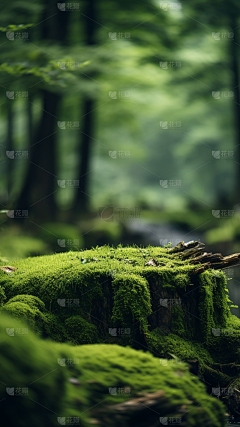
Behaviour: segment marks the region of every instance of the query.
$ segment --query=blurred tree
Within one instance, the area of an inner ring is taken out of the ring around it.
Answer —
[[[111,52],[111,47],[108,45],[116,40],[130,39],[133,44],[148,48],[141,57],[141,62],[149,61],[154,63],[164,55],[177,44],[177,39],[171,33],[171,27],[169,17],[160,9],[158,4],[145,0],[140,3],[136,1],[129,2],[125,0],[120,4],[118,1],[96,2],[96,0],[91,0],[84,3],[84,12],[80,18],[84,20],[85,36],[84,41],[88,47],[95,46],[95,50],[100,49],[102,45],[106,44],[106,49]],[[96,108],[97,98],[96,94],[85,95],[83,100],[82,113],[83,122],[81,132],[81,145],[79,145],[79,151],[80,163],[78,176],[80,185],[77,191],[76,203],[77,213],[84,212],[89,208],[89,199],[90,161],[93,148],[94,138],[94,129],[96,121]],[[96,82],[96,78],[101,76],[104,63],[100,63],[95,66],[95,70],[84,76]],[[104,58],[102,58],[102,62],[106,62],[106,53]],[[111,63],[111,58],[107,58],[108,65],[110,68],[109,59]],[[107,34],[108,29],[112,31]]]
[[[192,1],[184,0],[182,2],[185,11],[184,15],[183,32],[182,34],[188,37],[192,34],[204,35],[212,36],[215,41],[222,44],[221,55],[216,69],[217,75],[206,66],[205,74],[211,72],[212,76],[216,77],[215,87],[215,91],[217,82],[219,85],[217,91],[226,89],[226,79],[221,79],[222,69],[225,68],[228,72],[228,81],[229,87],[234,94],[234,98],[232,102],[233,119],[235,131],[236,153],[235,160],[236,165],[235,184],[234,188],[226,194],[223,187],[219,195],[219,199],[226,203],[231,201],[232,203],[239,204],[240,200],[240,188],[239,184],[240,180],[240,97],[239,42],[239,29],[240,5],[237,0],[231,0],[227,3],[223,0],[219,0],[218,2],[197,0]],[[216,45],[216,50],[219,48]]]
[[[57,92],[50,91],[49,89],[41,89],[40,94],[42,101],[41,116],[34,139],[32,139],[32,125],[31,108],[28,109],[30,146],[29,149],[30,159],[28,171],[18,202],[18,208],[30,209],[34,205],[33,211],[38,211],[42,220],[52,219],[53,221],[56,217],[56,204],[54,195],[56,191],[57,170],[56,161],[57,141],[56,130],[58,109],[61,101],[61,95]],[[40,39],[44,42],[65,45],[67,38],[69,15],[56,8],[56,2],[52,1],[45,1],[42,16],[40,20]]]

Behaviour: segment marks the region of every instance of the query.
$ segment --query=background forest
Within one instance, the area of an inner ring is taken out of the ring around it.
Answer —
[[[3,0],[1,4],[0,63],[0,161],[1,255],[9,260],[69,250],[79,250],[105,244],[129,244],[165,246],[170,242],[175,246],[179,241],[200,240],[206,243],[208,250],[221,252],[225,255],[240,251],[240,109],[239,74],[240,4],[234,0],[226,1],[184,0],[180,2],[95,0],[71,2]],[[240,303],[239,290],[240,272],[238,268],[225,270],[230,281],[230,297],[236,304]]]

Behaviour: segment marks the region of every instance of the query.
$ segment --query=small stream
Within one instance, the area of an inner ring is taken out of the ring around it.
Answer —
[[[202,236],[198,231],[186,232],[170,223],[161,224],[150,222],[146,220],[135,220],[128,220],[125,225],[127,232],[131,235],[136,235],[139,237],[137,239],[141,241],[141,244],[145,246],[149,245],[156,246],[163,246],[172,241],[172,246],[174,246],[181,241],[200,240]]]

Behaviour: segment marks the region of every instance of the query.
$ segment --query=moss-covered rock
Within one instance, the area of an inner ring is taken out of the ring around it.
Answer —
[[[179,254],[166,248],[152,247],[143,248],[135,247],[121,247],[113,248],[106,246],[90,250],[64,253],[20,260],[14,264],[18,269],[13,275],[0,271],[0,285],[5,293],[7,300],[2,309],[25,319],[44,337],[60,342],[69,341],[75,344],[107,343],[125,345],[138,349],[149,350],[157,357],[171,357],[175,355],[191,364],[196,361],[193,371],[209,384],[208,391],[219,385],[226,388],[239,374],[240,357],[239,350],[240,322],[230,312],[226,277],[222,271],[208,270],[198,275],[200,264],[193,264]],[[33,307],[33,301],[28,296],[38,297],[43,305]]]
[[[151,427],[159,424],[159,419],[163,424],[174,419],[187,427],[225,427],[225,408],[219,400],[208,396],[205,389],[196,376],[190,374],[187,365],[176,360],[173,364],[166,364],[164,359],[155,358],[151,354],[115,345],[95,345],[73,346],[41,340],[28,329],[25,324],[11,317],[0,314],[0,334],[1,350],[0,354],[1,376],[0,388],[1,420],[3,425],[26,427],[50,427],[71,424],[87,427],[96,423],[105,427],[128,427],[132,426]]]

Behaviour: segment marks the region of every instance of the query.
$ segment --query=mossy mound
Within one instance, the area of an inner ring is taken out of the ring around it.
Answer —
[[[64,253],[20,260],[14,264],[19,270],[8,275],[4,272],[0,271],[0,284],[3,288],[8,300],[18,295],[26,294],[36,296],[44,302],[47,311],[53,313],[63,324],[66,319],[75,315],[79,315],[87,321],[97,326],[101,338],[105,339],[110,327],[131,328],[132,333],[137,333],[139,326],[141,331],[148,332],[149,322],[152,329],[160,325],[170,332],[176,333],[186,339],[193,338],[198,334],[202,341],[208,340],[212,335],[212,328],[225,327],[230,316],[229,304],[226,292],[226,279],[223,273],[212,270],[205,272],[198,277],[194,274],[198,265],[191,265],[188,260],[183,260],[178,254],[169,253],[167,249],[153,247],[143,248],[112,248],[108,246],[85,251]],[[181,301],[181,305],[167,309],[160,301],[165,302],[171,299]],[[159,266],[145,265],[150,259],[154,260]]]
[[[218,385],[225,387],[239,375],[240,356],[239,352],[240,322],[230,311],[226,277],[222,271],[209,270],[196,274],[201,264],[192,264],[178,253],[171,252],[167,248],[151,247],[144,248],[134,247],[121,247],[113,248],[105,246],[90,250],[64,253],[20,260],[13,264],[19,269],[13,273],[0,272],[0,284],[6,296],[6,302],[2,309],[18,317],[25,318],[40,336],[57,341],[79,344],[106,343],[128,345],[136,349],[150,350],[157,357],[169,357],[173,354],[191,364],[193,360],[197,360],[195,372],[205,381],[209,383],[209,391]],[[29,297],[35,297],[35,307]]]
[[[0,314],[0,332],[1,350],[0,357],[1,371],[0,394],[2,423],[11,427],[28,427],[33,426],[40,427],[72,424],[87,427],[97,423],[106,427],[128,427],[136,425],[143,427],[159,424],[159,417],[163,423],[177,418],[186,427],[204,427],[209,424],[213,427],[225,427],[225,409],[222,403],[206,394],[205,387],[198,379],[190,373],[186,364],[177,361],[167,365],[163,359],[159,360],[150,354],[116,345],[97,345],[73,346],[44,341],[35,336],[24,324],[11,317]]]

